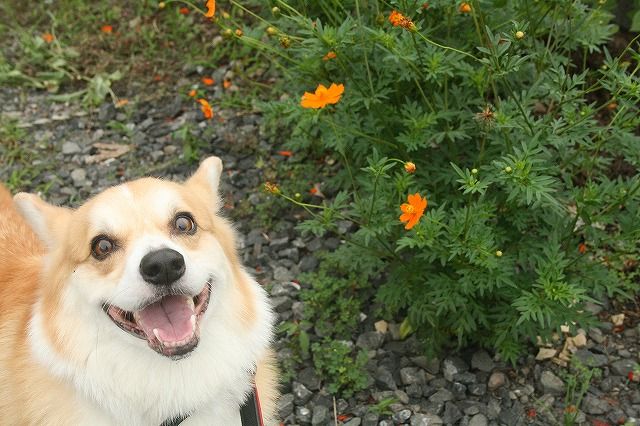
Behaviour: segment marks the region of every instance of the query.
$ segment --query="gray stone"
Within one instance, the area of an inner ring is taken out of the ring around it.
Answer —
[[[393,375],[389,369],[383,366],[379,366],[376,370],[374,378],[376,384],[380,389],[387,390],[397,390],[397,385],[393,376]]]
[[[362,426],[377,426],[378,424],[378,420],[379,418],[377,413],[371,412],[369,412],[364,415]]]
[[[403,385],[420,384],[426,384],[426,377],[425,373],[421,369],[413,367],[406,367],[401,369],[400,370],[400,375]]]
[[[279,312],[284,312],[290,310],[292,306],[292,299],[286,296],[281,296],[279,297],[271,297],[270,300],[275,311],[281,313]]]
[[[399,389],[394,391],[394,394],[399,401],[403,404],[409,404],[409,398],[406,392],[403,391]]]
[[[412,414],[411,410],[407,409],[403,409],[393,414],[392,418],[395,422],[402,423],[406,422],[410,418]]]
[[[454,382],[451,386],[452,393],[454,394],[454,399],[462,399],[466,396],[467,388],[468,387],[463,384],[458,382]]]
[[[598,328],[590,328],[588,332],[588,336],[595,342],[598,344],[602,344],[605,340],[605,337],[602,331]]]
[[[359,417],[355,417],[350,419],[343,424],[343,426],[360,426],[362,423],[362,419]]]
[[[282,237],[280,238],[276,238],[272,239],[269,243],[269,247],[275,251],[277,252],[290,246],[289,237]]]
[[[306,386],[310,391],[316,391],[320,389],[320,380],[316,374],[314,368],[308,367],[299,372],[297,376],[298,381]]]
[[[591,394],[587,394],[582,403],[582,408],[587,414],[598,415],[606,413],[610,408],[609,404],[603,399],[598,398]]]
[[[322,405],[318,405],[313,408],[313,413],[311,421],[311,425],[324,425],[328,423],[329,417],[329,409]]]
[[[626,377],[631,372],[633,372],[634,368],[637,363],[631,359],[622,359],[611,363],[610,367],[613,374],[622,376]]]
[[[338,248],[340,244],[340,240],[336,238],[332,237],[328,238],[324,241],[324,247],[328,249],[329,250],[334,250]]]
[[[419,398],[423,395],[422,386],[421,386],[417,384],[412,384],[407,386],[406,386],[405,390],[408,396],[411,397],[415,398]]]
[[[155,150],[154,152],[153,150],[150,154],[152,161],[157,162],[164,156],[164,152],[159,150]]]
[[[471,364],[472,368],[477,370],[489,373],[494,369],[495,365],[493,360],[490,356],[485,350],[480,350],[482,351],[475,352],[472,357]]]
[[[468,386],[468,390],[470,394],[477,396],[481,396],[485,395],[487,390],[487,386],[485,384],[479,383],[475,383],[477,384],[472,384]]]
[[[290,394],[285,394],[280,397],[277,402],[277,406],[279,417],[284,419],[293,413],[294,407],[294,395],[289,393]]]
[[[315,270],[318,265],[318,261],[316,257],[312,255],[305,255],[300,261],[298,265],[300,269],[300,271],[305,272],[309,272]]]
[[[440,360],[437,358],[429,358],[425,356],[417,356],[410,359],[416,365],[431,374],[436,375],[440,372]]]
[[[462,373],[454,374],[453,379],[456,381],[466,385],[476,383],[477,380],[476,375],[470,372],[464,372]]]
[[[371,332],[365,332],[359,336],[356,342],[356,346],[366,350],[373,350],[377,349],[381,346],[384,341],[384,335],[375,331]]]
[[[524,411],[521,405],[517,402],[511,407],[503,407],[498,417],[499,420],[504,424],[511,426],[515,426],[519,425],[524,424]]]
[[[115,118],[116,114],[115,106],[112,103],[108,102],[104,102],[100,107],[98,113],[98,120],[102,121],[103,122],[107,122],[112,120]]]
[[[442,368],[445,379],[450,382],[454,380],[454,375],[469,370],[465,362],[459,358],[455,357],[453,358],[447,358],[443,360],[442,364]]]
[[[78,169],[74,169],[71,173],[70,176],[73,181],[74,185],[79,186],[81,186],[84,182],[86,180],[87,174],[86,170],[82,168],[76,168]]]
[[[292,386],[292,390],[294,397],[294,402],[298,405],[304,405],[310,400],[313,395],[313,393],[306,388],[302,383],[297,382],[293,382]]]
[[[443,420],[439,417],[437,415],[416,413],[411,417],[410,426],[439,426],[444,424]]]
[[[436,403],[442,403],[453,400],[454,398],[452,392],[446,389],[441,389],[429,397],[429,401]]]
[[[625,348],[623,348],[618,350],[618,355],[624,358],[630,358],[632,355],[630,351]]]
[[[500,388],[506,384],[507,382],[507,378],[505,374],[500,371],[496,371],[491,374],[491,375],[488,382],[488,386],[487,386],[490,391],[494,391]]]
[[[602,367],[608,363],[608,356],[600,354],[595,354],[588,350],[583,348],[575,352],[573,356],[577,360],[585,366],[590,367]]]
[[[75,154],[81,152],[81,148],[80,147],[77,143],[73,142],[64,142],[62,146],[62,153],[66,155],[70,155]]]
[[[288,282],[292,280],[294,276],[288,268],[281,266],[276,266],[274,269],[273,277],[275,281],[284,282]]]
[[[488,424],[488,420],[485,415],[484,415],[480,413],[475,415],[469,420],[468,426],[487,426]]]
[[[544,393],[559,395],[564,393],[565,386],[563,381],[552,372],[548,370],[546,370],[541,373],[540,382],[541,386]]]
[[[454,403],[449,401],[445,403],[445,409],[442,418],[443,422],[447,424],[454,424],[464,416],[461,411]]]
[[[302,406],[298,406],[300,407],[296,407],[295,411],[296,419],[301,423],[305,424],[309,424],[311,421],[311,410],[306,407]]]

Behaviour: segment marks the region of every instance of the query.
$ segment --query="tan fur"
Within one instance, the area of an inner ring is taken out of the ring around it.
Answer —
[[[142,209],[132,209],[119,187],[109,189],[75,211],[50,206],[43,202],[36,201],[40,207],[47,210],[48,226],[61,246],[49,253],[51,257],[48,267],[44,255],[48,250],[17,211],[9,192],[0,184],[0,349],[0,423],[14,425],[75,425],[74,414],[80,398],[72,387],[58,380],[35,360],[26,336],[35,300],[41,300],[43,316],[47,319],[44,332],[58,354],[80,365],[84,360],[74,359],[73,349],[67,345],[68,340],[64,333],[65,323],[74,319],[62,318],[59,311],[64,278],[78,267],[90,265],[98,274],[117,277],[121,275],[124,262],[118,262],[119,253],[107,262],[99,263],[92,259],[88,242],[95,231],[86,227],[92,211],[106,203],[124,211],[131,211],[130,222],[126,224],[127,231],[117,237],[124,240],[135,239],[137,233],[149,231],[166,232],[169,223],[147,221]],[[208,194],[201,177],[197,174],[183,185],[152,179],[142,179],[126,184],[134,197],[143,197],[151,189],[176,191],[198,218],[201,229],[216,236],[231,264],[238,298],[233,302],[242,308],[241,322],[248,328],[255,322],[255,302],[237,255],[234,234],[228,222],[207,208],[203,200],[217,198],[217,194]],[[256,382],[261,400],[263,413],[269,424],[274,421],[277,386],[274,356],[270,351],[258,365]],[[184,243],[196,249],[199,241],[195,238]]]

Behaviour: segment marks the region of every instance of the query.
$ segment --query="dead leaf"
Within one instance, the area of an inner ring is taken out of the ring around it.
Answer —
[[[101,162],[119,157],[127,153],[132,149],[130,145],[119,144],[103,143],[94,143],[92,146],[98,150],[97,154],[86,157],[85,162],[87,164],[92,164]]]
[[[375,322],[374,326],[377,332],[384,334],[386,334],[388,330],[388,324],[386,321],[382,320]]]
[[[613,324],[613,325],[618,327],[623,325],[625,317],[625,314],[623,313],[615,315],[613,315],[611,317],[611,321]]]
[[[547,348],[541,347],[543,348],[540,348],[538,353],[536,356],[536,360],[540,361],[545,360],[552,358],[556,355],[556,349],[551,348]]]

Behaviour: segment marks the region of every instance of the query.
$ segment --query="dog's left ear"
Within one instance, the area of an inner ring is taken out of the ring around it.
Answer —
[[[218,191],[221,173],[223,168],[221,159],[215,156],[211,156],[204,160],[194,174],[186,181],[185,185],[197,188],[210,196],[215,210],[217,211],[220,207],[220,203]]]

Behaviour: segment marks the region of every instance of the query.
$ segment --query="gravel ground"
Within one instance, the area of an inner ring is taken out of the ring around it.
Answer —
[[[317,250],[334,248],[342,242],[335,239],[301,238],[293,229],[297,222],[293,210],[274,218],[270,227],[261,226],[250,214],[268,199],[259,189],[264,179],[256,164],[259,158],[273,158],[278,154],[259,132],[259,116],[220,110],[212,121],[205,121],[193,100],[180,96],[157,99],[118,109],[107,103],[89,114],[79,106],[48,103],[46,93],[0,88],[0,109],[3,123],[14,119],[27,136],[13,150],[0,142],[0,154],[12,151],[15,161],[0,163],[0,181],[10,182],[20,190],[41,191],[50,202],[73,206],[111,185],[143,175],[182,179],[197,167],[183,158],[183,143],[172,134],[185,125],[191,126],[193,136],[205,142],[199,145],[203,155],[212,154],[222,157],[225,167],[222,189],[225,195],[227,213],[237,222],[244,262],[260,281],[270,289],[274,306],[282,320],[301,319],[304,306],[299,297],[299,288],[307,283],[294,281],[299,273],[314,270],[318,263],[314,255]],[[334,408],[342,424],[351,426],[428,425],[562,425],[571,378],[555,350],[531,346],[530,355],[521,358],[515,368],[485,350],[471,349],[435,360],[427,360],[414,338],[399,340],[397,324],[388,324],[384,333],[375,330],[373,314],[364,311],[359,329],[348,344],[366,350],[369,356],[367,389],[348,399],[334,399],[325,389],[308,361],[294,374],[295,380],[284,384],[279,409],[284,425],[334,425]],[[593,425],[640,424],[640,389],[632,371],[638,364],[640,328],[628,320],[621,326],[613,323],[610,315],[618,313],[605,302],[604,307],[592,306],[603,321],[601,326],[570,338],[561,337],[553,346],[589,364],[602,370],[601,377],[593,379],[576,413],[576,423]],[[281,360],[291,356],[286,340],[281,339],[275,344]],[[394,398],[387,412],[379,413],[377,402]],[[211,98],[218,96],[220,88],[213,88]],[[320,340],[310,328],[311,340]]]

